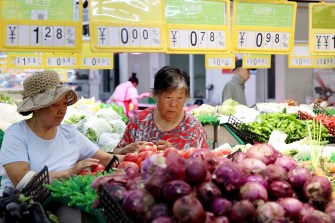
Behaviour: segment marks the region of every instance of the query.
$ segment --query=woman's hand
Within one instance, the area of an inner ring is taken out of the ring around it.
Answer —
[[[133,153],[138,151],[141,146],[149,142],[143,141],[137,141],[139,142],[135,142],[130,144],[126,146],[122,149],[122,154]]]
[[[93,166],[91,165],[96,165],[100,162],[99,161],[98,159],[91,158],[90,158],[80,161],[74,165],[69,169],[69,175],[73,175],[73,174],[77,175],[78,174],[84,169]]]
[[[169,147],[175,147],[169,142],[164,140],[160,140],[156,143],[157,149],[158,150],[164,150]]]

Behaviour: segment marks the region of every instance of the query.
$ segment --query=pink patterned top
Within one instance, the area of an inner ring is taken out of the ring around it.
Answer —
[[[144,110],[139,113],[132,119],[130,119],[122,139],[121,140],[118,145],[119,148],[123,148],[127,145],[137,141],[146,141],[156,143],[160,140],[168,141],[180,150],[185,150],[190,147],[201,148],[208,148],[207,139],[207,135],[204,129],[199,121],[192,115],[186,113],[184,117],[177,127],[172,130],[168,131],[162,131],[157,128],[154,122],[153,115],[154,108],[149,108]]]

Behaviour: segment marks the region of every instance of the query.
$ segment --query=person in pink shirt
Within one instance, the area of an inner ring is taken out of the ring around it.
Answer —
[[[119,105],[123,105],[124,109],[126,115],[129,116],[130,112],[128,111],[133,110],[137,110],[138,108],[138,99],[148,97],[152,94],[147,92],[140,95],[138,93],[137,88],[136,88],[139,83],[137,76],[136,78],[136,73],[132,73],[132,75],[128,80],[127,82],[122,83],[117,86],[114,92],[111,97],[107,100],[107,103],[111,103],[114,102]],[[130,108],[132,103],[133,107],[131,110]]]

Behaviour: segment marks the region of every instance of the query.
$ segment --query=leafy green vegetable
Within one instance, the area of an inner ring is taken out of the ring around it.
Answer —
[[[335,161],[335,152],[331,152],[329,160],[329,162],[334,163]]]
[[[86,118],[86,116],[84,115],[75,114],[71,115],[68,119],[64,120],[64,123],[69,124],[76,124],[80,122],[82,120]]]

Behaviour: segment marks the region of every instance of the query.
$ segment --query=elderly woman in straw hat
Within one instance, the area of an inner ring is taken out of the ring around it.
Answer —
[[[23,84],[23,100],[18,106],[18,112],[25,116],[32,114],[31,118],[19,122],[14,124],[6,130],[0,153],[0,160],[5,170],[1,183],[2,186],[14,186],[20,189],[24,187],[34,174],[42,170],[45,165],[48,167],[50,179],[66,178],[71,175],[78,174],[84,169],[91,166],[100,163],[106,166],[114,162],[118,158],[101,150],[93,143],[77,130],[75,126],[65,124],[61,124],[68,107],[77,101],[77,96],[75,92],[69,88],[62,85],[60,81],[59,76],[55,71],[43,71],[28,77]]]

